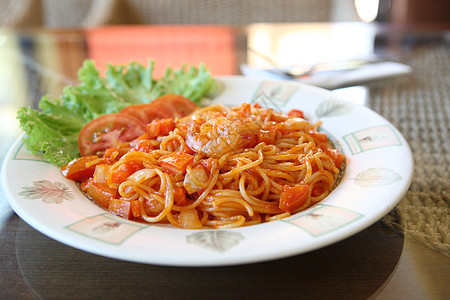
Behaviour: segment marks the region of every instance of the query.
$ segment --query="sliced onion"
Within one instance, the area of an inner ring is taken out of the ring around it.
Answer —
[[[208,176],[205,171],[203,167],[201,165],[197,165],[193,167],[188,167],[186,173],[183,184],[184,187],[189,194],[192,194],[198,191],[207,186]]]
[[[194,209],[190,209],[188,210],[184,210],[180,212],[179,217],[179,221],[182,227],[186,229],[199,229],[203,226],[199,218],[196,210]]]
[[[135,172],[127,178],[127,179],[139,184],[145,181],[150,178],[155,177],[153,176],[157,175],[156,171],[153,169],[142,169]]]

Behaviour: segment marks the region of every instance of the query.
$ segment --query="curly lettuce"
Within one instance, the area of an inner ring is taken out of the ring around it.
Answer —
[[[78,147],[78,134],[86,123],[104,114],[120,112],[124,107],[135,104],[148,103],[163,95],[173,93],[183,95],[198,105],[203,98],[214,93],[217,87],[217,83],[205,66],[184,66],[176,71],[168,67],[162,78],[156,80],[153,75],[154,67],[154,62],[150,61],[147,67],[134,61],[127,65],[118,66],[108,65],[105,76],[101,76],[93,61],[87,59],[78,72],[78,85],[66,87],[59,98],[51,99],[44,95],[39,103],[39,111],[29,107],[22,107],[18,112],[17,116],[21,127],[25,132],[24,143],[27,149],[34,155],[43,155],[48,162],[57,166],[62,166],[80,155]]]

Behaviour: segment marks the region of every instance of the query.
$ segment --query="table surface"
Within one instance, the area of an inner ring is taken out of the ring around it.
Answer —
[[[389,227],[381,220],[352,237],[322,249],[289,258],[253,264],[223,267],[169,267],[139,264],[111,259],[80,251],[51,239],[31,227],[12,212],[0,190],[0,299],[118,298],[147,297],[154,299],[258,297],[364,299],[445,299],[450,293],[450,258],[412,238],[401,234]],[[76,83],[76,73],[85,58],[94,58],[100,67],[109,61],[120,63],[135,59],[145,59],[150,50],[158,63],[170,62],[176,67],[183,61],[197,63],[204,59],[215,75],[240,74],[239,67],[243,62],[253,66],[268,66],[266,61],[248,51],[248,47],[256,48],[283,65],[312,63],[326,59],[339,59],[374,53],[393,58],[402,58],[410,51],[425,44],[448,46],[448,32],[420,31],[410,35],[371,25],[347,24],[257,24],[243,28],[214,27],[221,35],[201,28],[164,27],[154,31],[155,27],[102,28],[87,30],[52,31],[43,29],[25,30],[0,29],[0,90],[1,122],[8,130],[0,130],[1,158],[21,132],[14,119],[16,110],[23,105],[36,106],[42,94],[57,96],[65,85]],[[383,81],[376,84],[364,84],[354,87],[344,87],[331,91],[347,99],[370,107],[373,102],[371,98],[373,89],[381,90],[390,82]],[[144,42],[138,45],[133,42],[153,34],[153,41],[158,40],[158,32],[172,36],[172,40],[184,40],[182,52],[169,39],[159,39],[163,44]],[[185,38],[185,30],[192,30],[190,39]],[[353,40],[342,41],[350,32]],[[445,191],[439,197],[449,199]],[[122,31],[134,32],[132,37]]]

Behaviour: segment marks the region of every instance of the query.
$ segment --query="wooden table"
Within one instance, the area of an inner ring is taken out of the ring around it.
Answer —
[[[127,299],[135,297],[154,299],[204,299],[209,298],[232,299],[238,298],[339,299],[444,299],[450,295],[450,258],[411,238],[403,236],[379,221],[352,237],[322,249],[289,258],[254,264],[224,267],[168,267],[132,263],[106,258],[78,250],[50,239],[28,225],[10,210],[0,190],[2,200],[0,208],[0,299]],[[152,54],[161,61],[171,62],[178,66],[181,54],[169,45],[181,37],[185,28],[165,27],[165,35],[173,31],[172,40],[167,37],[160,45],[143,41],[127,48],[130,43],[150,34],[157,40],[158,32],[146,27],[131,27],[88,30],[57,31],[39,30],[20,31],[0,29],[0,70],[2,124],[9,129],[0,131],[2,160],[10,144],[21,133],[14,121],[16,108],[25,105],[35,106],[43,94],[58,95],[64,85],[75,83],[77,70],[85,58],[95,58],[101,67],[109,60],[120,63],[130,59],[145,59],[151,49],[160,49]],[[405,48],[399,35],[379,35],[379,29],[359,24],[297,24],[287,25],[259,24],[243,28],[219,27],[220,35],[216,35],[207,28],[189,28],[196,39],[184,39],[184,47],[192,47],[182,59],[197,64],[204,57],[215,75],[239,74],[239,65],[244,62],[258,67],[266,64],[247,52],[247,46],[257,46],[285,64],[289,63],[285,48],[278,48],[292,37],[308,39],[313,33],[324,39],[322,43],[332,45],[347,31],[352,30],[361,37],[366,36],[368,40],[353,44],[354,55],[373,50],[373,42],[382,42],[377,51],[382,54],[401,55]],[[334,51],[322,51],[321,56],[314,52],[305,52],[289,62],[293,63],[312,62],[325,56],[337,58]],[[355,99],[353,89],[340,89],[335,91],[354,100],[370,106],[370,93],[358,94],[369,99]],[[431,40],[434,44],[441,33],[433,32],[421,35],[416,41],[422,44]],[[132,40],[127,33],[135,31]],[[118,30],[128,32],[117,35]],[[345,55],[351,54],[340,48]],[[119,49],[129,49],[126,53]]]

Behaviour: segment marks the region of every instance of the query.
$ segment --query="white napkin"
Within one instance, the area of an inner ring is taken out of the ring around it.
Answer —
[[[241,64],[241,71],[244,76],[257,78],[270,79],[291,79],[328,89],[335,89],[340,87],[356,85],[371,81],[410,74],[412,72],[412,68],[407,65],[395,62],[380,62],[364,65],[356,69],[339,71],[328,71],[318,72],[308,77],[297,79],[293,79],[286,75],[279,73],[275,70],[255,68],[245,64]]]

